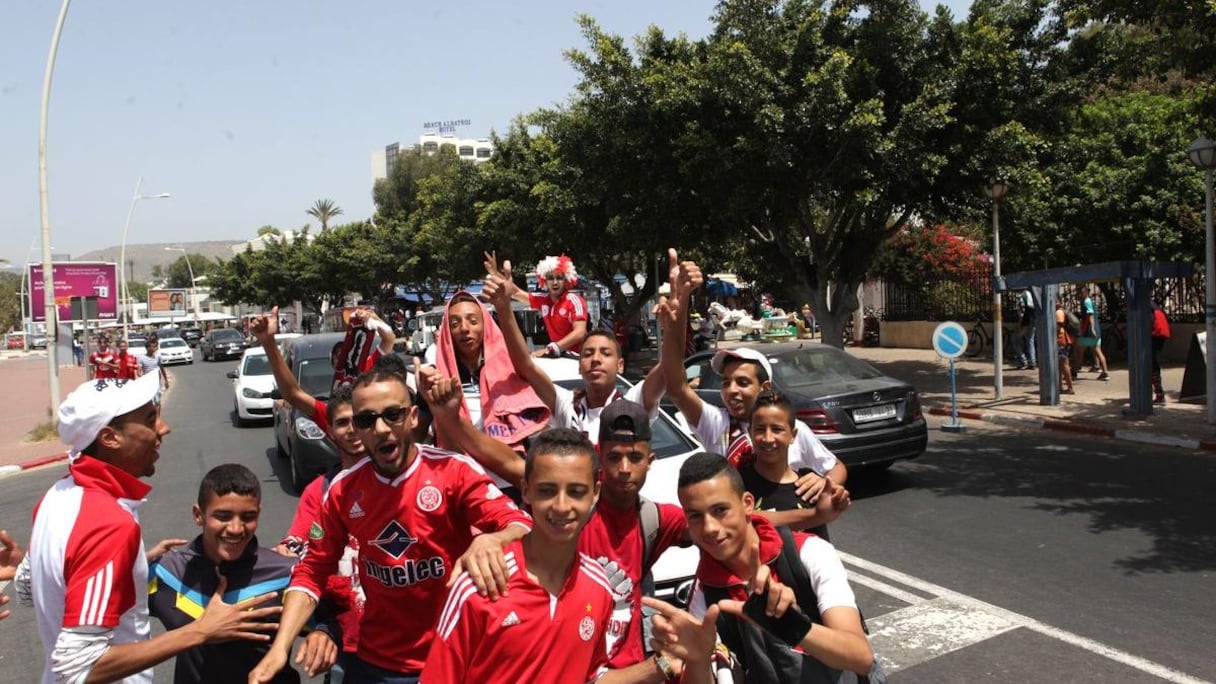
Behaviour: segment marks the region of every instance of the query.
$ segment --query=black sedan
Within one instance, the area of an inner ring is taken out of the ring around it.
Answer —
[[[241,332],[232,328],[217,328],[208,332],[202,339],[199,345],[203,361],[213,361],[240,358],[248,345]]]
[[[917,458],[927,448],[928,432],[917,392],[911,385],[885,375],[875,368],[842,350],[817,342],[788,342],[756,345],[752,348],[764,353],[773,368],[773,387],[791,402],[797,415],[832,452],[849,467],[887,468],[896,460]],[[721,377],[710,368],[714,350],[693,354],[685,362],[685,368],[697,367],[701,380],[696,392],[706,403],[723,407],[720,391]]]

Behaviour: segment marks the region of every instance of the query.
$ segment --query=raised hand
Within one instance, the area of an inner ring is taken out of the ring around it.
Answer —
[[[12,580],[15,576],[17,568],[25,555],[19,543],[12,538],[6,530],[0,530],[0,581]]]
[[[718,606],[709,606],[703,619],[699,620],[687,612],[660,600],[645,596],[641,599],[644,605],[654,609],[657,613],[653,618],[653,630],[652,647],[670,658],[677,658],[686,662],[708,662],[714,651],[717,639],[716,628],[717,618],[720,610]]]
[[[495,252],[490,252],[485,254],[484,264],[487,272],[482,292],[484,298],[497,308],[509,308],[511,299],[517,290],[513,280],[510,260],[504,260],[501,270],[498,266]]]
[[[250,322],[250,332],[260,343],[264,344],[268,341],[273,343],[275,335],[278,333],[279,319],[279,307],[274,305],[269,314],[264,314],[254,317]]]

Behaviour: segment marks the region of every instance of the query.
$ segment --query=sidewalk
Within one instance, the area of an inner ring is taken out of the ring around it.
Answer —
[[[1007,364],[1003,377],[1003,401],[994,400],[992,358],[981,358],[959,361],[955,364],[959,418],[963,425],[983,421],[1033,429],[1051,429],[1140,442],[1216,451],[1216,427],[1206,424],[1206,405],[1176,403],[1184,369],[1180,366],[1163,368],[1163,382],[1169,403],[1155,406],[1153,415],[1137,419],[1126,417],[1122,412],[1128,407],[1129,383],[1126,367],[1121,364],[1110,367],[1110,381],[1098,381],[1096,373],[1083,372],[1074,383],[1076,394],[1062,396],[1059,406],[1039,406],[1038,371],[1017,371]],[[884,373],[913,385],[919,392],[923,408],[933,430],[950,421],[951,405],[949,365],[932,350],[849,346],[846,351],[874,366]],[[656,362],[654,351],[630,355],[628,377],[639,377]],[[736,343],[722,343],[722,347],[741,346]]]
[[[5,411],[0,417],[0,474],[65,458],[67,449],[56,439],[33,443],[24,441],[28,434],[38,425],[48,420],[50,395],[45,352],[17,353],[6,352],[0,355],[0,385],[11,399]],[[60,367],[60,393],[63,398],[85,379],[84,368],[73,366]]]

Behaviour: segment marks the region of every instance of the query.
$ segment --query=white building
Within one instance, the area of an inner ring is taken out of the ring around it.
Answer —
[[[429,155],[436,154],[443,145],[451,145],[461,159],[480,163],[489,160],[493,154],[493,144],[489,138],[461,138],[449,133],[423,133],[416,146]],[[402,148],[400,143],[393,143],[380,150],[373,151],[371,155],[371,171],[373,181],[387,178],[389,170],[395,165],[397,157]]]
[[[290,230],[282,230],[281,234],[269,233],[256,237],[251,240],[231,245],[230,249],[234,255],[244,253],[248,248],[255,252],[265,250],[267,242],[269,239],[284,240],[289,244],[293,242],[302,233]],[[310,233],[307,236],[309,242],[315,241],[316,236]]]

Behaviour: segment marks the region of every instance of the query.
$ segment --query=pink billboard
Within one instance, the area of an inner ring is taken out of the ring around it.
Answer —
[[[52,272],[54,280],[54,295],[58,311],[58,321],[71,321],[71,297],[97,296],[98,318],[102,320],[117,320],[118,282],[116,272],[116,264],[99,262],[60,262],[52,264]],[[45,299],[41,264],[29,266],[31,304],[29,305],[33,321],[45,321]]]

